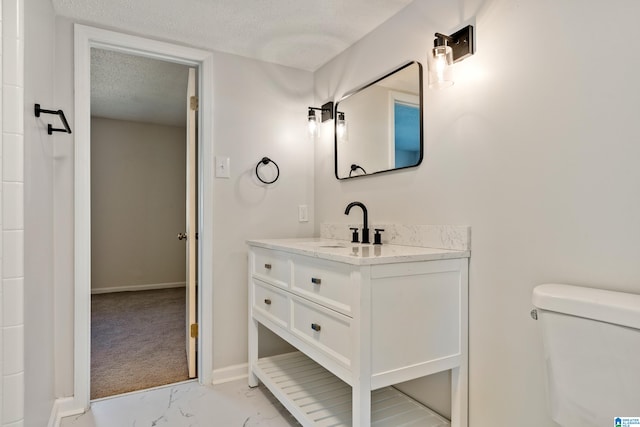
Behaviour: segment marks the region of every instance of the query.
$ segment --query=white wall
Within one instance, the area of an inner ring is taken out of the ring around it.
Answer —
[[[306,204],[313,213],[314,190],[313,185],[313,143],[307,139],[306,120],[307,107],[312,105],[312,73],[274,65],[226,54],[215,54],[214,60],[214,150],[216,155],[230,155],[232,178],[215,180],[214,213],[214,340],[214,369],[247,362],[247,239],[260,238],[311,236],[313,232],[313,214],[308,223],[298,223],[298,205]],[[272,185],[261,184],[255,177],[255,166],[263,156],[268,156],[280,166],[280,178]]]
[[[91,121],[92,251],[91,286],[92,292],[114,291],[185,285],[185,243],[177,239],[177,233],[185,232],[186,180],[186,128],[180,127],[92,117]]]
[[[305,118],[308,106],[312,105],[313,73],[221,53],[214,53],[214,93],[202,96],[213,96],[214,154],[231,157],[231,178],[214,180],[214,224],[213,259],[201,261],[213,263],[214,273],[214,323],[213,360],[215,370],[247,361],[247,248],[244,241],[250,238],[310,236],[313,232],[313,214],[308,223],[297,223],[297,205],[306,204],[313,213],[313,144],[307,139]],[[73,395],[73,317],[69,315],[73,310],[73,144],[57,144],[54,187],[55,197],[55,228],[60,231],[55,238],[56,296],[56,388],[58,397]],[[56,18],[56,99],[73,118],[73,23],[68,19]],[[274,185],[266,186],[258,182],[254,174],[255,166],[263,156],[268,156],[277,162],[281,170],[280,179]]]
[[[47,423],[55,396],[54,391],[53,280],[53,179],[54,152],[57,135],[47,135],[47,124],[51,123],[56,127],[60,127],[59,118],[53,115],[43,114],[37,119],[33,113],[34,103],[40,103],[42,108],[56,110],[64,107],[55,104],[53,95],[54,33],[54,13],[49,1],[24,2],[25,23],[24,82],[24,285],[24,326],[25,330],[24,347],[24,409],[24,426],[41,426]]]
[[[54,243],[54,309],[55,323],[54,332],[55,354],[55,397],[67,397],[73,395],[73,370],[74,308],[73,304],[74,290],[74,261],[73,257],[74,245],[73,185],[74,145],[74,137],[58,137],[55,146],[55,158],[53,187],[54,195],[53,217],[55,234]],[[73,128],[74,110],[73,95],[74,91],[73,52],[73,25],[56,17],[55,28],[55,71],[54,98],[59,105],[64,106],[65,112]]]
[[[542,348],[536,323],[529,318],[532,288],[540,283],[555,281],[640,293],[639,271],[640,246],[640,200],[637,196],[640,179],[640,131],[636,124],[640,47],[623,41],[635,39],[640,3],[632,0],[601,2],[534,0],[497,0],[475,1],[419,0],[315,73],[316,104],[334,98],[411,58],[426,64],[426,55],[436,32],[450,33],[467,24],[476,24],[477,54],[455,66],[457,82],[451,89],[425,92],[425,159],[419,168],[341,183],[333,177],[333,147],[329,137],[323,139],[316,149],[315,171],[316,226],[323,222],[348,222],[343,210],[347,203],[357,199],[368,205],[371,221],[416,224],[467,224],[472,226],[472,254],[470,268],[470,425],[483,427],[510,420],[522,427],[552,426],[544,390]],[[426,395],[427,385],[413,393]]]

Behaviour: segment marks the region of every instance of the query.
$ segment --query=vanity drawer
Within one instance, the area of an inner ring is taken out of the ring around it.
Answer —
[[[327,354],[345,366],[350,366],[351,350],[351,318],[300,298],[292,298],[293,318],[291,328],[292,333],[311,345]]]
[[[354,289],[351,280],[352,267],[346,264],[303,257],[294,257],[293,262],[293,271],[292,290],[297,294],[347,315],[351,317]]]
[[[290,313],[289,306],[289,299],[284,292],[273,286],[253,279],[253,311],[260,313],[275,323],[285,328],[289,326]]]
[[[284,288],[288,288],[291,276],[291,269],[289,259],[287,255],[281,252],[260,248],[253,248],[253,262],[251,266],[252,274],[260,279]]]

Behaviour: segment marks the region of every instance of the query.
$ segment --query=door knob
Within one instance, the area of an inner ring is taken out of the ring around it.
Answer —
[[[178,240],[186,240],[187,238],[187,234],[185,233],[178,233],[177,236]]]

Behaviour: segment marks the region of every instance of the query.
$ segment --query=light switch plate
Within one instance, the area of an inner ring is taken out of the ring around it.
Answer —
[[[225,156],[216,156],[215,161],[216,168],[215,169],[215,176],[218,178],[230,178],[230,158]]]

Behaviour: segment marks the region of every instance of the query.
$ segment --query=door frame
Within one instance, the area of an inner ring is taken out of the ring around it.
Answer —
[[[91,99],[90,64],[90,48],[99,48],[187,65],[198,69],[198,92],[199,100],[198,123],[198,260],[198,306],[197,321],[199,325],[198,354],[197,366],[199,383],[211,385],[213,368],[213,270],[211,261],[213,249],[213,118],[213,53],[206,51],[74,23],[75,119],[74,177],[74,394],[72,406],[77,410],[83,411],[89,409],[90,403],[91,243],[90,103]]]

